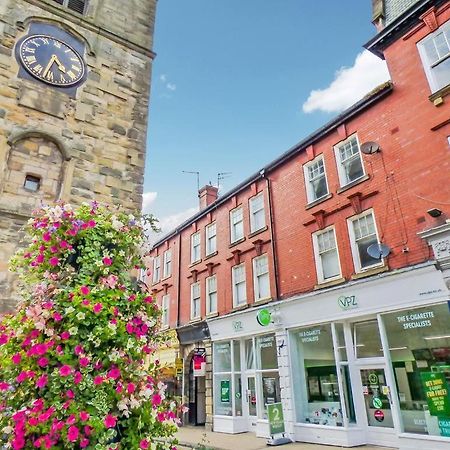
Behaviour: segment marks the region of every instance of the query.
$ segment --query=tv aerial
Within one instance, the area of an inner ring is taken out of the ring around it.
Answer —
[[[367,251],[367,252],[372,258],[379,259],[387,257],[390,254],[391,250],[386,244],[380,243],[375,243],[368,246]]]

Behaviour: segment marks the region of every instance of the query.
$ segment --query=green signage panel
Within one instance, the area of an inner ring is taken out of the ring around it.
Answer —
[[[438,372],[421,372],[421,378],[425,394],[427,401],[430,415],[437,416],[450,417],[450,400],[448,386],[444,373]]]
[[[262,309],[258,312],[257,317],[257,322],[262,326],[269,326],[272,321],[271,312],[267,309]]]
[[[374,397],[372,401],[373,407],[378,409],[382,408],[383,404],[381,399],[377,397]]]
[[[220,391],[221,398],[221,402],[224,403],[229,403],[230,401],[230,380],[222,380],[221,383],[221,393]]]
[[[270,427],[270,434],[273,435],[277,434],[281,434],[285,432],[284,416],[283,415],[282,403],[275,403],[273,404],[267,405],[267,409],[268,419]]]

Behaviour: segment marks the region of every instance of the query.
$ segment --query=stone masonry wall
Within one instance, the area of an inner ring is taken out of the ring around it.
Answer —
[[[6,261],[16,248],[10,239],[11,230],[16,230],[38,200],[37,195],[23,190],[23,178],[28,170],[42,176],[42,188],[38,194],[47,202],[60,198],[75,204],[91,200],[123,205],[128,211],[141,208],[145,158],[148,108],[152,61],[154,55],[151,50],[155,15],[156,0],[135,0],[128,2],[125,9],[123,0],[90,0],[85,16],[72,12],[51,0],[2,0],[0,4],[0,276],[0,313],[13,303],[5,283],[9,276],[4,273]],[[41,22],[62,28],[85,45],[84,58],[88,67],[87,79],[72,97],[40,82],[18,77],[19,66],[14,55],[15,46],[18,40],[27,34],[31,23]],[[24,166],[33,153],[41,165],[38,169]],[[61,158],[57,164],[53,158]]]

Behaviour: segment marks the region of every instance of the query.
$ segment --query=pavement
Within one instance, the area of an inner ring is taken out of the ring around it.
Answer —
[[[228,434],[205,431],[204,427],[183,426],[178,431],[176,437],[179,442],[178,448],[183,449],[220,450],[267,450],[273,447],[267,446],[265,438],[258,438],[252,433]],[[296,442],[295,443],[287,444],[281,447],[280,450],[331,450],[343,447],[311,444]],[[364,450],[396,450],[384,447],[370,446],[361,446],[357,449]]]

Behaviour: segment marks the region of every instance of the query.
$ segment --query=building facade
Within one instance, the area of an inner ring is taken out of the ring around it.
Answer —
[[[92,200],[123,205],[128,210],[140,209],[143,185],[149,93],[153,55],[152,45],[156,0],[134,1],[133,8],[123,9],[123,2],[118,0],[4,0],[0,6],[0,313],[11,310],[15,303],[15,278],[7,272],[8,260],[20,244],[21,230],[32,210],[42,202],[49,203],[62,200],[76,204]]]
[[[351,447],[369,443],[408,450],[426,448],[442,450],[450,445],[450,339],[449,252],[450,82],[450,2],[425,0],[373,0],[376,36],[364,46],[387,61],[391,79],[229,192],[214,201],[211,187],[202,188],[200,212],[153,245],[149,284],[163,311],[164,326],[176,329],[185,368],[180,390],[194,411],[185,420],[227,433],[254,432],[259,436],[270,436],[267,405],[282,403],[286,433],[293,440]],[[206,371],[195,374],[195,355],[206,353]]]

